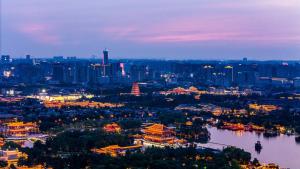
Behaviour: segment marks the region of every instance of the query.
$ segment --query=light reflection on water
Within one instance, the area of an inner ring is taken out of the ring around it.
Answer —
[[[238,147],[250,152],[253,158],[257,158],[260,161],[266,163],[276,163],[282,167],[294,169],[300,169],[300,144],[295,143],[295,137],[293,136],[281,135],[277,137],[267,138],[263,137],[263,134],[259,134],[254,132],[242,131],[234,132],[236,131],[223,130],[219,130],[214,127],[207,127],[211,134],[211,142],[221,143]],[[261,142],[263,148],[259,155],[255,150],[255,144],[258,140]]]

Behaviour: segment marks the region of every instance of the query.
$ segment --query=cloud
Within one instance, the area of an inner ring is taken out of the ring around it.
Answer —
[[[208,16],[180,17],[147,25],[139,24],[141,25],[116,26],[103,28],[101,33],[115,40],[124,40],[147,43],[169,43],[192,42],[202,42],[207,41],[218,42],[235,41],[260,44],[270,44],[268,45],[289,43],[291,44],[300,43],[300,32],[299,30],[300,26],[297,22],[293,24],[289,23],[290,27],[285,27],[281,25],[286,23],[284,21],[285,18],[275,18],[279,21],[277,21],[269,17],[263,16],[258,18],[251,16],[240,16],[230,15],[222,16],[216,15],[218,16]]]
[[[141,52],[141,56],[147,55],[152,52],[154,54],[167,53],[176,55],[179,48],[188,48],[188,54],[197,55],[200,47],[204,48],[210,45],[215,49],[227,48],[227,53],[233,53],[248,46],[252,46],[251,51],[260,55],[259,48],[264,48],[266,53],[274,54],[273,50],[294,51],[299,55],[300,31],[300,0],[244,0],[240,1],[234,0],[154,0],[150,1],[132,0],[113,1],[109,0],[92,0],[88,3],[80,0],[45,0],[29,0],[25,1],[15,0],[4,1],[1,15],[4,34],[2,37],[7,53],[18,51],[37,51],[51,55],[56,48],[63,54],[78,54],[87,55],[101,47],[120,48],[129,53],[134,53],[138,48]]]
[[[31,23],[29,24],[24,24],[20,26],[18,26],[18,31],[24,34],[35,41],[46,44],[53,45],[57,45],[61,43],[61,38],[54,32],[53,27],[50,26],[46,24],[38,23]]]

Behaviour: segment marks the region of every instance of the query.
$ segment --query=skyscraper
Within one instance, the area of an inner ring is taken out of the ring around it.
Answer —
[[[61,63],[55,63],[54,62],[53,67],[52,79],[61,83],[62,82],[64,81],[64,73],[65,75],[64,69],[64,65]]]
[[[109,61],[108,60],[108,51],[109,50],[105,49],[103,51],[103,60],[102,64],[104,65],[108,65]]]

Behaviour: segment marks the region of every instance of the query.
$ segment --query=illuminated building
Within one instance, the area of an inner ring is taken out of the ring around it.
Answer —
[[[20,102],[21,101],[25,99],[22,97],[0,97],[0,102],[11,103]]]
[[[238,124],[224,122],[224,125],[222,127],[223,129],[227,129],[235,131],[244,130],[245,130],[245,126],[243,124],[237,123]]]
[[[259,111],[270,112],[275,110],[279,110],[280,108],[278,106],[272,105],[263,105],[253,104],[249,104],[249,108],[252,109]]]
[[[115,133],[120,133],[121,129],[121,127],[116,123],[112,123],[110,124],[106,124],[103,128],[106,132]]]
[[[80,99],[84,97],[89,99],[94,97],[94,95],[88,94],[78,94],[62,95],[48,95],[45,90],[46,89],[42,89],[42,92],[38,95],[27,96],[27,98],[31,98],[38,99],[44,101],[56,101],[61,102],[70,101],[74,101]]]
[[[186,89],[181,87],[179,87],[175,88],[171,90],[165,91],[161,91],[160,94],[167,95],[171,94],[178,95],[184,95],[197,94],[199,95],[207,93],[205,92],[207,91],[202,91],[197,89],[196,87],[192,86]]]
[[[4,144],[4,138],[0,138],[0,146],[1,148]]]
[[[29,134],[38,133],[39,131],[39,129],[36,123],[30,122],[26,123],[22,122],[9,122],[11,123],[6,123],[4,126],[4,130],[3,132],[4,136],[9,137],[25,137],[29,135]]]
[[[53,108],[70,107],[77,107],[77,106],[85,108],[103,108],[108,107],[112,108],[116,107],[120,107],[124,106],[124,104],[110,103],[94,102],[86,101],[82,101],[66,102],[48,101],[44,101],[44,106],[48,108]]]
[[[12,71],[8,70],[4,70],[6,71],[3,71],[3,76],[7,78],[11,77],[12,75]]]
[[[252,131],[256,131],[260,132],[265,131],[265,128],[263,126],[253,125],[255,124],[250,124],[245,126],[245,130]]]
[[[30,167],[26,166],[18,166],[15,168],[20,169],[44,169],[46,168],[42,165],[35,165]],[[49,167],[48,166],[48,168],[49,168]]]
[[[126,76],[125,67],[124,63],[120,63],[121,72],[122,76]]]
[[[281,168],[277,165],[272,163],[268,164],[262,164],[259,166],[255,166],[251,164],[245,165],[240,165],[241,169],[279,169]]]
[[[122,147],[118,145],[112,145],[110,146],[105,147],[98,149],[92,149],[91,151],[98,154],[104,154],[112,156],[112,157],[123,156],[125,155],[127,151],[133,151],[138,150],[143,147],[141,146],[143,145],[138,145],[128,146]]]
[[[140,90],[139,86],[137,82],[134,82],[132,86],[131,94],[135,96],[140,96]]]
[[[167,127],[161,124],[154,124],[150,126],[149,126],[142,130],[143,134],[144,133],[141,137],[142,138],[136,138],[135,140],[135,144],[140,144],[144,146],[145,147],[153,147],[151,146],[158,147],[164,147],[168,146],[173,147],[177,147],[184,146],[186,142],[185,140],[180,140],[175,137],[175,133],[176,134],[174,130]]]
[[[13,150],[0,150],[0,161],[6,161],[8,164],[9,167],[11,164],[15,164],[13,165],[17,164],[18,160],[18,159],[22,157],[27,158],[27,155],[21,152],[17,149]]]
[[[190,121],[188,121],[184,124],[187,126],[192,126],[194,124]]]

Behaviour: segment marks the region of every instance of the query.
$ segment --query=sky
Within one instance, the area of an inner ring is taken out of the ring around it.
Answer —
[[[93,55],[100,56],[104,48],[109,48],[111,59],[130,58],[155,59],[201,59],[205,60],[216,59],[220,60],[248,58],[258,60],[300,60],[300,0],[175,0],[0,0],[2,4],[0,13],[1,21],[1,30],[2,54],[8,54],[14,57],[23,57],[27,54],[37,57],[68,56],[84,57],[89,58]]]

